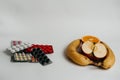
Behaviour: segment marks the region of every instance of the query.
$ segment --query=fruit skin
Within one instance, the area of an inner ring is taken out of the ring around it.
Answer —
[[[106,47],[108,50],[108,51],[107,55],[102,64],[101,67],[105,69],[109,69],[110,68],[114,65],[115,61],[115,56],[113,52],[109,46],[103,42],[102,42]]]
[[[77,64],[82,65],[80,66],[85,66],[91,64],[93,64],[93,60],[92,62],[87,56],[85,56],[77,51],[77,49],[80,45],[80,39],[79,39],[72,41],[68,46],[66,50],[66,54],[71,60]]]
[[[97,62],[97,63],[91,60],[86,56],[76,50],[79,48],[80,44],[80,39],[78,39],[73,41],[68,45],[68,46],[66,50],[66,54],[68,57],[69,58],[74,62],[77,64],[81,65],[82,66],[86,66],[90,64],[92,64],[96,66],[100,67],[104,69],[109,69],[110,68],[114,65],[115,61],[115,56],[113,52],[109,46],[103,42],[102,42],[105,46],[107,49],[108,50],[107,55],[103,61],[101,62]]]
[[[81,40],[84,42],[89,41],[94,42],[92,43],[96,43],[100,41],[98,38],[90,35],[85,35],[87,36],[83,36]]]

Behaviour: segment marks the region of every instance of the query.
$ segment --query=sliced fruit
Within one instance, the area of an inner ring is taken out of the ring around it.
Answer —
[[[93,53],[95,57],[100,58],[104,58],[107,54],[107,50],[105,46],[101,43],[98,43],[94,45],[94,48]]]
[[[94,46],[93,42],[89,41],[87,41],[83,43],[82,48],[83,52],[87,54],[91,54],[93,50]]]
[[[91,36],[90,35],[82,37],[82,40],[83,42],[90,41],[94,43],[96,43],[100,41],[97,37]]]

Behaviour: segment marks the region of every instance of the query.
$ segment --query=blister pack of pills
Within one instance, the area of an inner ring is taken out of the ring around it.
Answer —
[[[38,63],[38,62],[43,65],[51,64],[52,62],[47,56],[46,54],[50,54],[54,52],[53,49],[52,45],[43,45],[35,44],[25,43],[21,41],[11,41],[11,48],[10,46],[7,50],[12,54],[11,57],[11,61],[14,62],[27,62],[34,63]]]
[[[42,50],[45,54],[52,54],[54,52],[53,49],[52,45],[44,45],[32,44],[32,46],[26,49],[26,52],[31,52],[33,48],[38,48]]]
[[[52,62],[41,49],[37,48],[34,48],[31,53],[38,61],[40,63],[43,65],[46,65],[52,63]]]

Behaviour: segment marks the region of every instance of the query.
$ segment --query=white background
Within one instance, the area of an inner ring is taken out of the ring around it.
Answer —
[[[0,0],[0,80],[55,80],[108,80],[119,80],[120,78],[120,44],[120,0]],[[85,35],[92,35],[96,36],[109,45],[112,49],[115,54],[116,58],[116,62],[115,64],[111,69],[107,70],[103,70],[93,66],[90,66],[82,67],[75,64],[66,59],[64,52],[66,47],[72,40],[80,38]],[[8,54],[4,53],[5,49],[10,46],[10,41],[13,40],[21,40],[26,42],[44,44],[52,44],[54,48],[54,54],[51,54],[47,56],[54,62],[52,64],[45,66],[43,66],[38,63],[14,63],[10,62],[10,57]]]

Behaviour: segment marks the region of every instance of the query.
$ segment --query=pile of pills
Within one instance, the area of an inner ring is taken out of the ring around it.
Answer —
[[[11,61],[14,62],[25,62],[38,63],[38,62],[43,65],[46,65],[52,63],[52,61],[48,58],[46,54],[50,54],[54,52],[53,49],[52,45],[43,45],[35,44],[25,43],[21,41],[12,41],[11,43],[11,47],[7,49],[12,55],[11,56]]]

